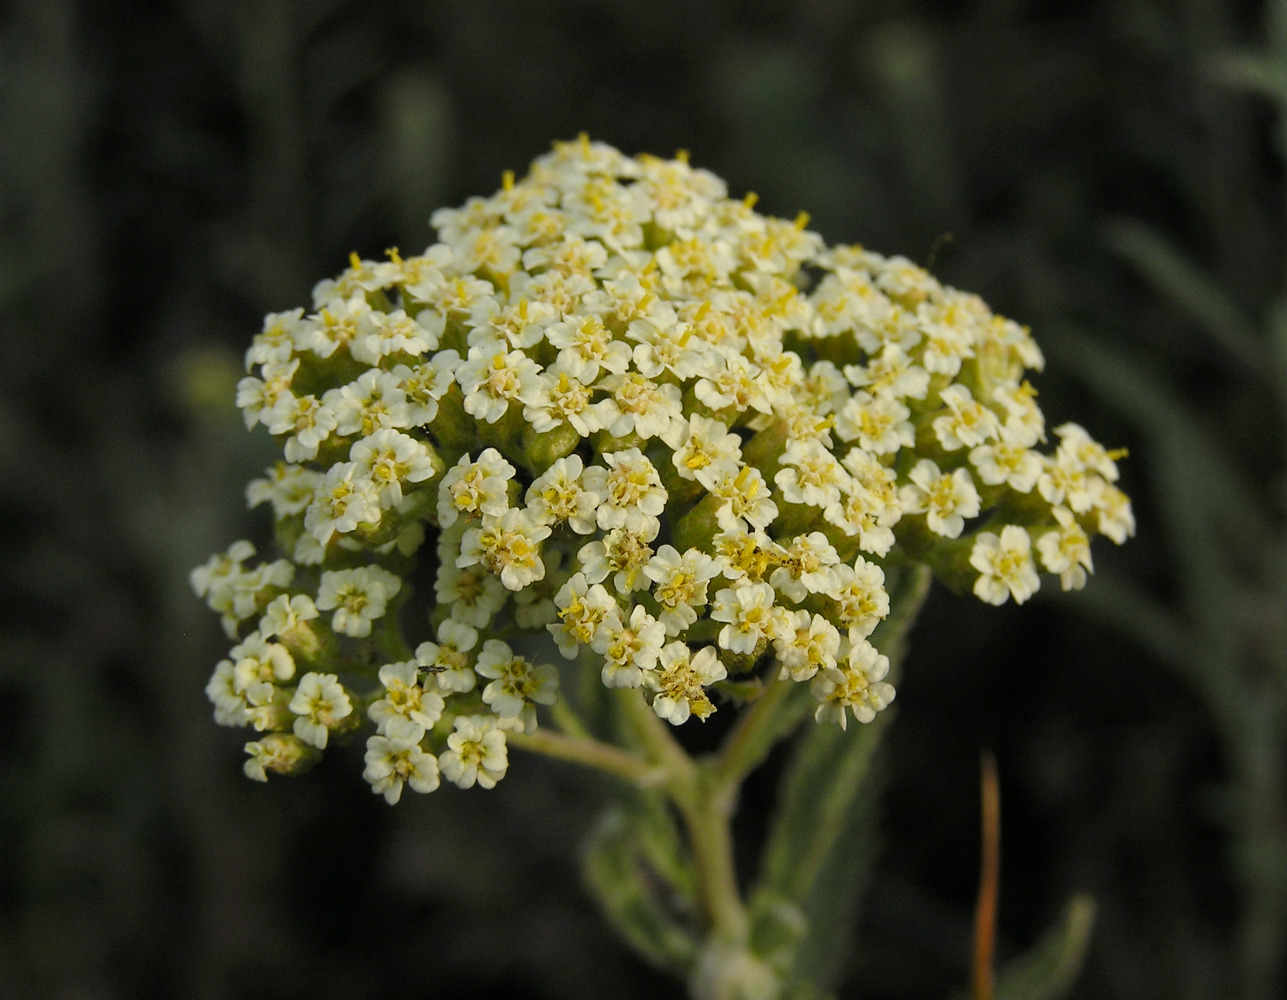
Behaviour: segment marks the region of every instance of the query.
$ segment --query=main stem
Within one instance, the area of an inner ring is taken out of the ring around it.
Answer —
[[[728,943],[743,944],[749,935],[749,919],[737,884],[730,822],[738,786],[719,781],[714,770],[694,760],[673,737],[665,724],[649,707],[636,690],[622,690],[620,700],[626,717],[652,759],[668,773],[668,779],[662,787],[679,812],[689,839],[700,896],[712,937]]]

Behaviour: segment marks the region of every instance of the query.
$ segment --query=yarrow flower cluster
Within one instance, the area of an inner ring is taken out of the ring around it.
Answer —
[[[388,801],[441,784],[493,786],[507,771],[507,733],[530,733],[559,694],[558,654],[643,699],[675,726],[716,712],[724,680],[760,670],[810,687],[819,720],[868,722],[894,698],[886,660],[870,639],[890,610],[884,568],[916,561],[992,605],[1029,599],[1045,570],[1069,590],[1085,584],[1094,534],[1122,543],[1134,530],[1129,501],[1117,486],[1116,458],[1074,423],[1055,427],[1053,450],[1026,371],[1043,365],[1028,329],[992,313],[978,297],[944,286],[911,262],[851,246],[827,246],[806,224],[757,214],[754,195],[731,200],[721,179],[678,158],[631,157],[582,137],[538,159],[521,182],[507,174],[500,192],[433,215],[440,239],[419,256],[360,261],[314,289],[312,308],[269,315],[248,351],[237,400],[249,429],[262,424],[283,446],[283,459],[247,487],[248,503],[273,507],[277,544],[289,558],[257,563],[243,540],[192,573],[192,582],[237,642],[206,687],[218,723],[257,729],[244,769],[253,778],[299,770],[334,738],[370,722],[365,777]],[[413,650],[403,637],[403,613],[418,560],[429,563],[434,597],[424,640]]]

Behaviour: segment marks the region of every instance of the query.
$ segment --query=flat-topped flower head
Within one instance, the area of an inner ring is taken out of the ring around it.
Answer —
[[[823,241],[806,217],[770,218],[687,159],[628,155],[582,136],[537,159],[524,178],[506,172],[499,191],[432,214],[438,238],[421,253],[351,260],[335,277],[316,284],[310,304],[270,314],[252,341],[236,397],[247,427],[275,438],[281,458],[245,489],[250,506],[270,508],[283,558],[262,558],[244,541],[191,572],[191,586],[221,618],[232,647],[206,686],[217,723],[257,729],[245,767],[252,777],[301,771],[318,750],[367,726],[366,778],[388,801],[447,782],[490,787],[508,771],[507,738],[524,744],[560,696],[559,672],[539,659],[552,638],[569,677],[617,689],[674,724],[737,706],[769,683],[809,684],[820,720],[869,722],[894,696],[881,646],[898,582],[919,563],[990,604],[1027,601],[1049,573],[1067,590],[1086,585],[1095,535],[1121,543],[1135,531],[1130,502],[1118,483],[1120,457],[1071,420],[1047,423],[1028,375],[1044,362],[1030,331],[905,258]]]

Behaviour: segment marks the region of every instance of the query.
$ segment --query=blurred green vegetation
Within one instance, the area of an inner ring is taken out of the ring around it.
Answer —
[[[976,860],[978,751],[997,753],[1004,801],[1000,959],[1029,949],[1079,890],[1097,899],[1098,923],[1072,997],[1266,1000],[1287,994],[1287,220],[1287,4],[1207,0],[875,0],[417,3],[412,0],[8,0],[0,11],[0,504],[6,536],[0,591],[0,996],[25,997],[666,997],[680,993],[613,940],[579,881],[578,852],[608,789],[580,773],[526,758],[493,794],[442,792],[389,809],[361,781],[358,749],[337,753],[308,777],[263,788],[241,778],[241,733],[214,727],[201,688],[227,643],[185,582],[188,569],[238,537],[264,538],[269,525],[243,510],[242,486],[269,458],[270,442],[245,433],[231,402],[241,354],[264,313],[304,303],[312,282],[342,269],[348,254],[427,245],[429,211],[496,188],[501,174],[582,129],[629,152],[681,149],[780,216],[806,209],[825,238],[907,255],[1032,327],[1052,362],[1037,384],[1051,423],[1075,418],[1101,440],[1130,447],[1123,483],[1135,499],[1140,536],[1121,550],[1096,550],[1097,574],[1082,597],[998,610],[936,592],[912,635],[886,751],[881,844],[839,995],[887,999],[944,996],[967,981]],[[772,760],[740,819],[749,857],[766,836],[763,812],[783,764]]]

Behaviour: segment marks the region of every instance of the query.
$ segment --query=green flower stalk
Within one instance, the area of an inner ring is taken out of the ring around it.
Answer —
[[[1053,450],[1026,371],[1043,365],[1030,332],[901,258],[825,243],[806,224],[758,215],[754,196],[731,200],[721,179],[678,158],[631,157],[582,137],[536,160],[522,181],[507,174],[500,192],[433,215],[440,240],[419,256],[360,261],[314,289],[312,308],[270,315],[250,347],[237,399],[249,429],[262,424],[283,446],[283,459],[247,488],[250,505],[270,504],[283,559],[257,563],[243,540],[192,573],[192,583],[238,642],[206,687],[218,721],[264,734],[246,745],[248,776],[299,772],[337,737],[368,729],[365,778],[389,803],[451,783],[489,788],[506,775],[512,746],[598,767],[643,787],[662,787],[683,818],[710,945],[691,969],[696,991],[706,996],[776,996],[750,947],[727,826],[741,780],[808,713],[824,726],[871,723],[894,699],[889,657],[871,641],[892,610],[887,578],[920,566],[991,604],[1028,600],[1048,573],[1067,591],[1086,583],[1093,535],[1123,542],[1135,526],[1110,453],[1074,423],[1055,427]],[[616,692],[621,739],[593,737],[560,695],[559,655]],[[692,760],[670,729],[744,704],[724,750],[712,763]],[[428,544],[435,599],[416,603],[409,580]]]

